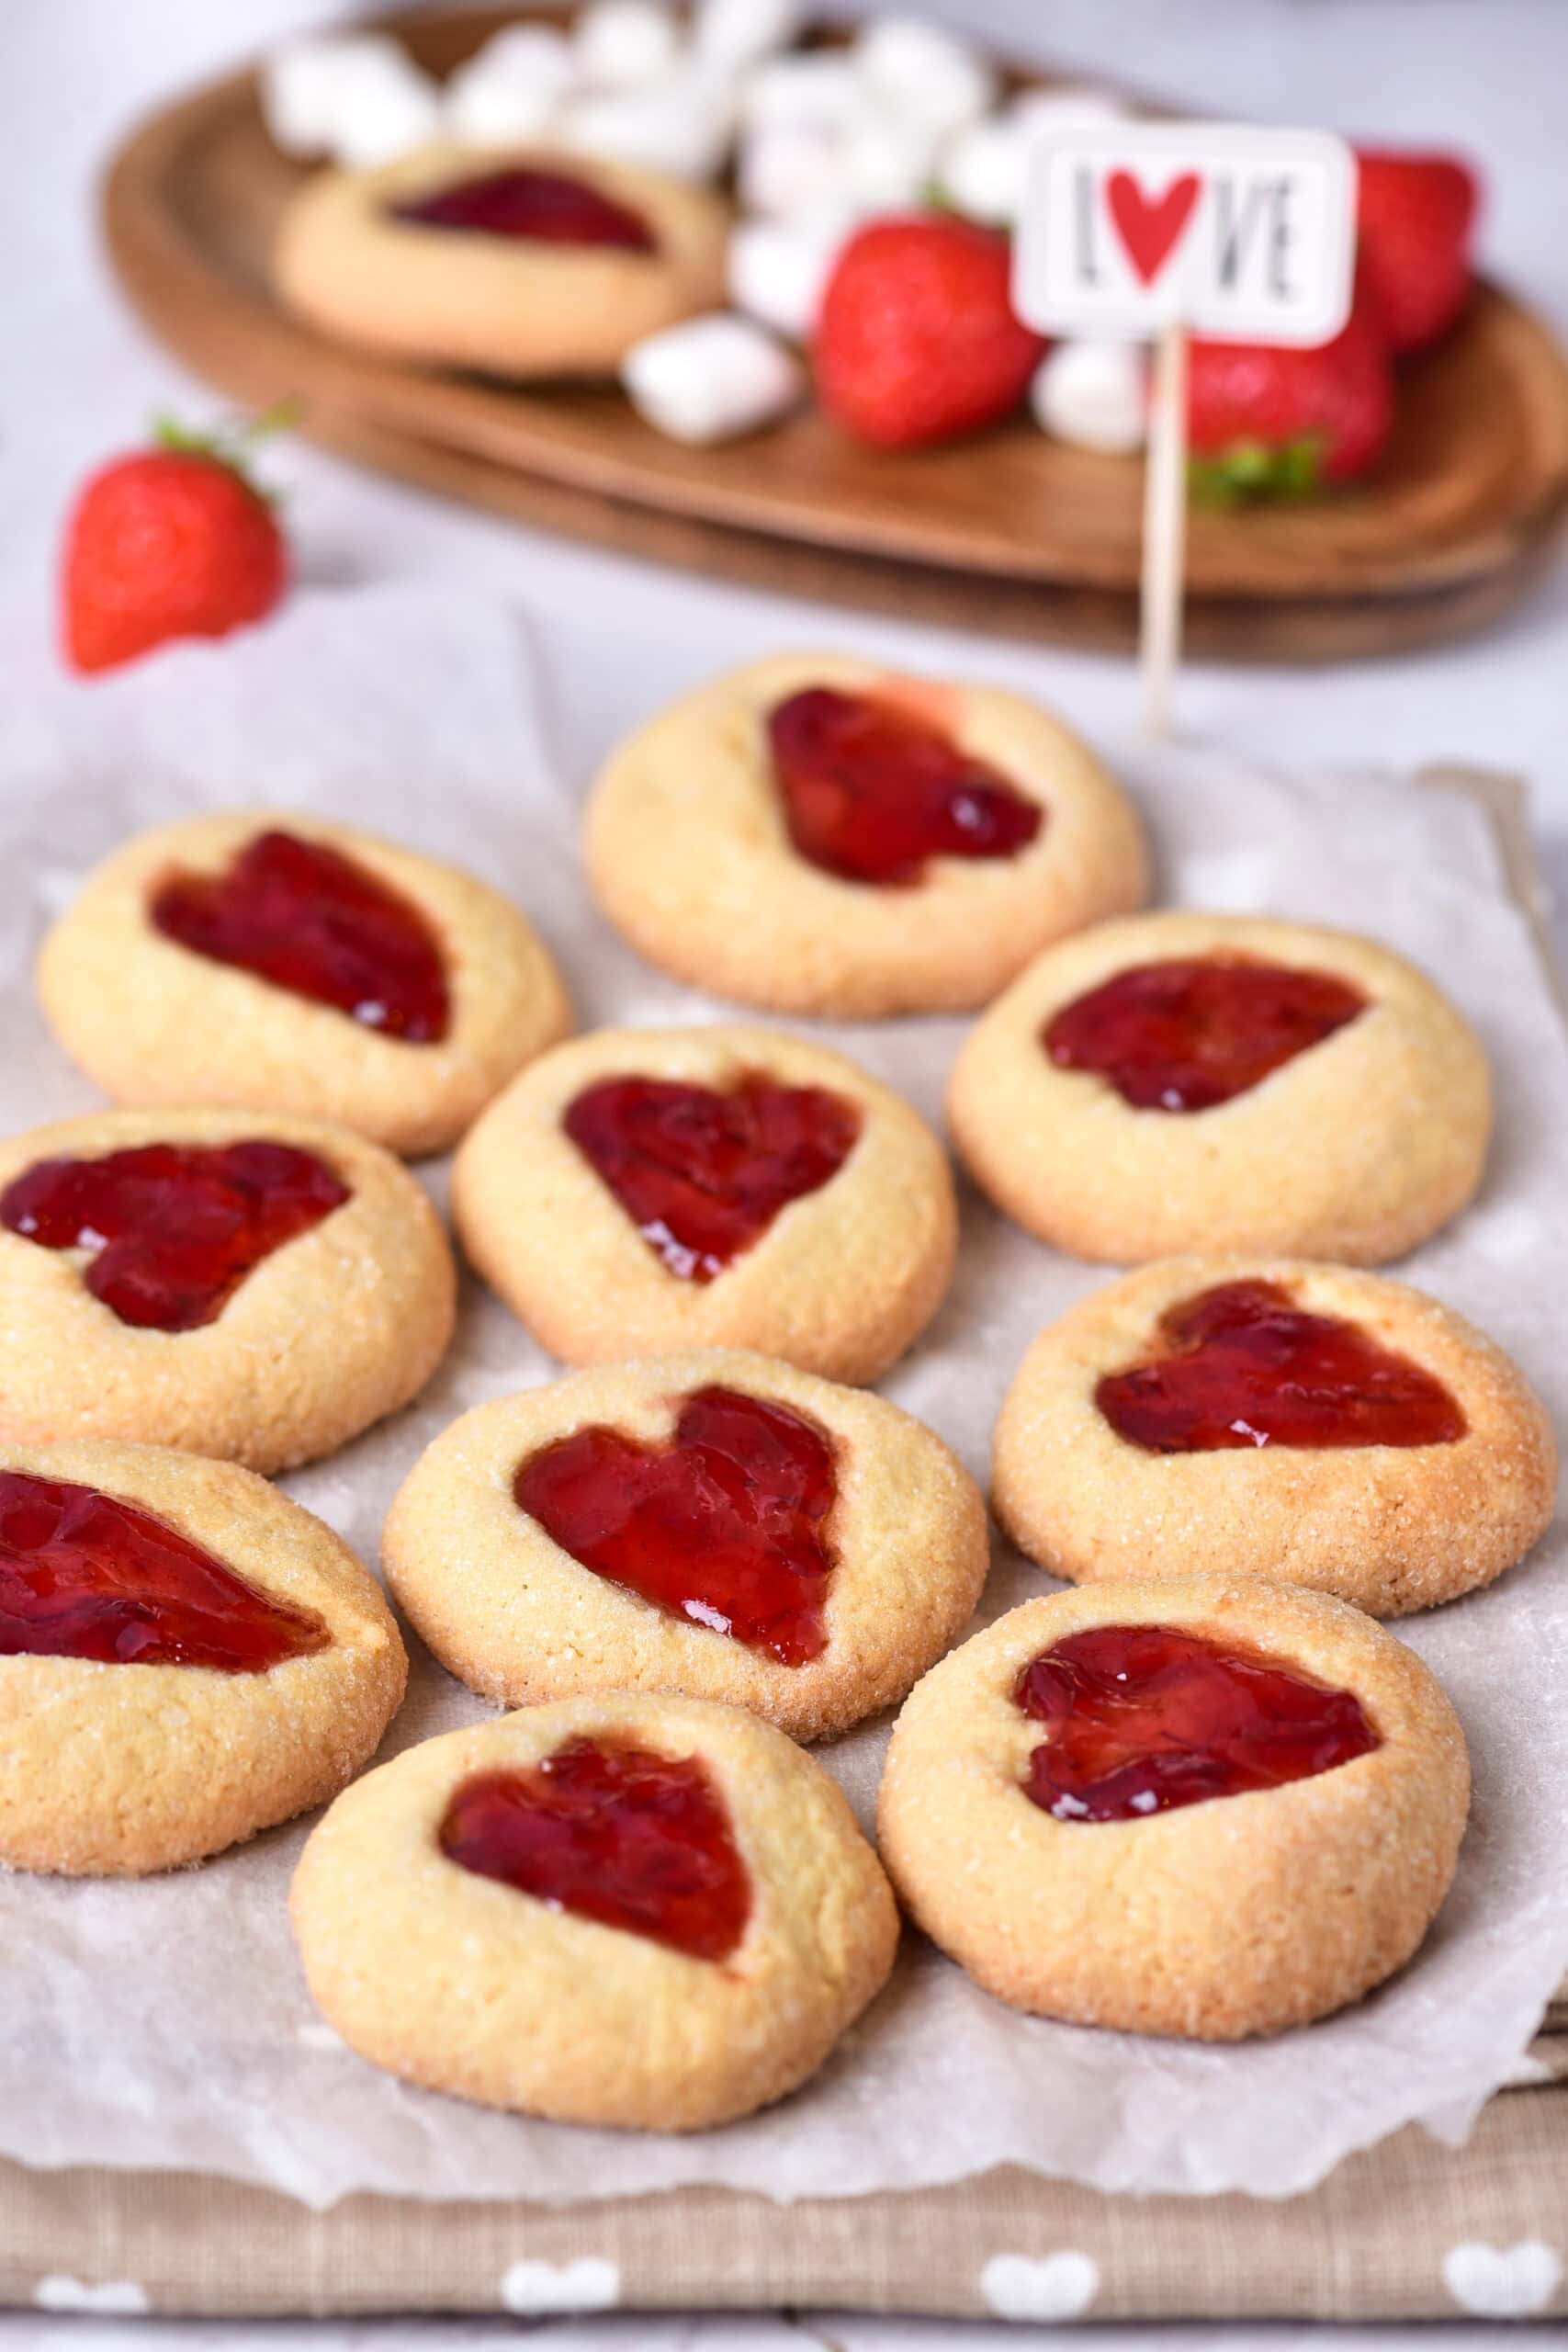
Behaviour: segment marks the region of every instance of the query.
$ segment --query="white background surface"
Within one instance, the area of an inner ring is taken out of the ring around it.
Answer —
[[[52,554],[60,511],[84,469],[137,436],[150,410],[172,400],[199,416],[204,397],[148,345],[114,297],[94,247],[89,188],[96,164],[130,115],[325,9],[297,0],[0,0],[0,692],[19,696],[51,653]],[[1568,7],[1560,0],[1202,0],[1201,7],[1130,0],[928,0],[928,13],[1008,39],[1015,50],[1126,74],[1210,110],[1312,121],[1399,139],[1459,141],[1493,167],[1494,195],[1484,241],[1489,261],[1568,332],[1567,186],[1561,95],[1568,77]],[[836,642],[929,667],[994,675],[1054,700],[1114,759],[1134,726],[1130,671],[1123,662],[1032,651],[817,611],[701,583],[524,534],[371,480],[302,448],[278,456],[304,576],[320,584],[411,577],[486,582],[527,607],[540,633],[560,755],[584,777],[615,737],[653,705],[717,666],[795,643]],[[1550,871],[1568,886],[1568,779],[1562,747],[1568,573],[1561,572],[1516,618],[1484,639],[1428,654],[1331,673],[1190,672],[1180,702],[1183,729],[1240,751],[1302,764],[1466,758],[1528,775]],[[1047,2345],[1055,2333],[853,2321],[720,2320],[546,2323],[536,2337],[587,2352],[786,2352],[829,2340],[843,2352],[977,2352],[981,2344]],[[235,2351],[407,2352],[431,2343],[477,2347],[497,2339],[498,2325],[178,2328],[15,2318],[0,2322],[0,2349],[233,2345]],[[1160,2331],[1169,2352],[1245,2343],[1274,2352],[1329,2339],[1310,2330]],[[1475,2344],[1496,2331],[1379,2332],[1378,2352]],[[1091,2340],[1108,2352],[1148,2338],[1145,2331],[1103,2330]],[[1568,2343],[1555,2327],[1529,2340]]]

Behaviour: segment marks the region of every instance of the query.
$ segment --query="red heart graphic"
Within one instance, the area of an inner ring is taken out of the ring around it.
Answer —
[[[750,1909],[750,1885],[719,1792],[700,1758],[664,1758],[635,1745],[578,1737],[533,1768],[477,1774],[456,1789],[437,1835],[442,1853],[459,1866],[604,1925],[645,1936],[703,1961],[722,1962],[740,1941]]]
[[[824,1090],[786,1088],[758,1073],[747,1073],[726,1093],[698,1084],[631,1077],[602,1080],[575,1098],[564,1116],[563,1128],[672,1274],[700,1283],[709,1282],[761,1237],[785,1204],[824,1185],[840,1169],[859,1136],[860,1116],[855,1107]]]
[[[1036,837],[1043,819],[1040,806],[1018,793],[998,771],[958,749],[944,732],[887,700],[817,686],[794,695],[773,709],[768,722],[772,759],[793,844],[802,856],[840,879],[895,886],[918,882],[929,856],[989,859],[1010,857]]]
[[[161,882],[149,903],[149,917],[157,931],[197,955],[242,968],[291,992],[331,1006],[382,1035],[416,1044],[440,1041],[449,1025],[448,989],[440,948],[423,915],[411,902],[354,861],[324,844],[274,830],[255,837],[221,875],[173,872]]]
[[[85,1276],[86,1287],[125,1324],[179,1332],[212,1322],[244,1279],[272,1251],[313,1227],[349,1198],[349,1191],[321,1159],[294,1147],[257,1139],[214,1147],[155,1143],[86,1160],[62,1159],[37,1162],[11,1182],[0,1198],[0,1224],[44,1248],[97,1251]]]
[[[190,1666],[231,1673],[263,1672],[284,1660],[321,1650],[331,1638],[321,1619],[267,1597],[173,1527],[139,1506],[83,1485],[53,1481],[17,1471],[0,1471],[0,1656],[73,1657],[100,1662]]]
[[[1020,1678],[1014,1699],[1025,1715],[1048,1725],[1048,1737],[1032,1755],[1024,1792],[1041,1807],[1065,1822],[1133,1821],[1156,1812],[1316,1776],[1381,1745],[1355,1695],[1190,1633],[1157,1625],[1098,1626],[1067,1637],[1034,1659]]]
[[[1057,1012],[1043,1032],[1045,1050],[1056,1067],[1101,1075],[1134,1108],[1174,1113],[1201,1113],[1249,1090],[1296,1056],[1316,1046],[1366,1009],[1361,991],[1335,974],[1271,966],[1235,956],[1171,959],[1126,968]]]
[[[1416,1363],[1383,1347],[1352,1322],[1303,1312],[1277,1283],[1242,1280],[1215,1287],[1168,1309],[1158,1326],[1164,1351],[1139,1365],[1101,1379],[1095,1393],[1098,1408],[1122,1437],[1150,1452],[1168,1453],[1281,1445],[1298,1448],[1425,1445],[1455,1442],[1466,1432],[1465,1415],[1440,1383]]]
[[[833,1452],[823,1431],[783,1406],[714,1385],[686,1397],[669,1444],[653,1450],[606,1426],[587,1427],[533,1455],[515,1474],[517,1504],[581,1564],[675,1615],[740,1640],[793,1667],[820,1654],[827,1641],[821,1615],[834,1559],[821,1531],[838,1493]]]
[[[1190,171],[1177,175],[1157,199],[1149,199],[1132,173],[1121,168],[1110,174],[1106,186],[1109,206],[1122,243],[1141,281],[1147,286],[1155,279],[1180,237],[1199,198],[1201,184],[1198,173]]]

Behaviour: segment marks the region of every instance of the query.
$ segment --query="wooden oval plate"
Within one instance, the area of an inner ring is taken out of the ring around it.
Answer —
[[[125,291],[153,333],[209,383],[248,403],[296,399],[304,434],[354,459],[536,525],[759,586],[987,632],[1120,649],[1134,642],[1142,466],[1055,443],[1023,421],[939,449],[881,453],[853,443],[814,409],[749,440],[710,450],[686,449],[647,428],[612,388],[522,388],[421,371],[339,346],[294,321],[272,300],[265,260],[280,211],[303,175],[266,137],[251,73],[184,97],[138,130],[111,164],[103,198],[107,247]],[[1559,546],[1568,516],[1568,361],[1531,312],[1486,285],[1454,334],[1403,371],[1397,433],[1387,459],[1364,486],[1303,504],[1192,514],[1189,546],[1189,645],[1212,658],[1312,662],[1382,653],[1475,629],[1511,605]],[[446,74],[517,10],[486,8],[394,17],[386,21],[426,67]]]

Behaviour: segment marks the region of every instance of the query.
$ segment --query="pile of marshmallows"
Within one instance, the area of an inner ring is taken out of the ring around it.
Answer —
[[[728,245],[729,311],[691,320],[647,338],[624,359],[622,385],[639,413],[658,430],[694,445],[730,439],[777,420],[803,400],[807,382],[795,346],[809,341],[822,291],[843,242],[862,221],[936,201],[992,228],[1010,228],[1021,203],[1030,139],[1047,120],[1102,121],[1125,110],[1104,92],[1057,86],[999,101],[995,71],[971,44],[951,31],[903,15],[872,18],[846,49],[793,51],[805,0],[696,0],[685,19],[662,0],[585,0],[570,32],[525,22],[501,30],[443,85],[425,74],[389,35],[296,40],[271,58],[263,78],[267,129],[282,150],[368,169],[439,139],[482,152],[534,143],[705,183],[733,164],[741,214]],[[1031,399],[1040,426],[1066,442],[1102,451],[1134,451],[1145,437],[1144,355],[1131,344],[1072,342],[1056,345],[1041,364]]]

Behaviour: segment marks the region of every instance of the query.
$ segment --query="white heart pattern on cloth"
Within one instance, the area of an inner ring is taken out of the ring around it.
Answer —
[[[38,2281],[31,2297],[35,2307],[47,2312],[80,2313],[105,2316],[145,2316],[152,2309],[145,2289],[132,2280],[110,2280],[93,2285],[65,2275],[49,2274]]]
[[[1487,2318],[1506,2319],[1529,2317],[1544,2311],[1562,2276],[1562,2261],[1554,2250],[1540,2239],[1528,2239],[1504,2248],[1475,2240],[1455,2245],[1442,2258],[1442,2278],[1452,2299],[1466,2312]]]
[[[602,2257],[579,2257],[561,2266],[538,2259],[520,2259],[511,2264],[500,2280],[499,2296],[503,2309],[515,2315],[577,2313],[612,2309],[620,2301],[620,2274],[617,2263]]]
[[[1044,2323],[1072,2320],[1083,2315],[1094,2301],[1100,2284],[1099,2266],[1089,2255],[1069,2248],[1036,2258],[1012,2253],[990,2256],[982,2269],[979,2285],[987,2306],[998,2318]]]

